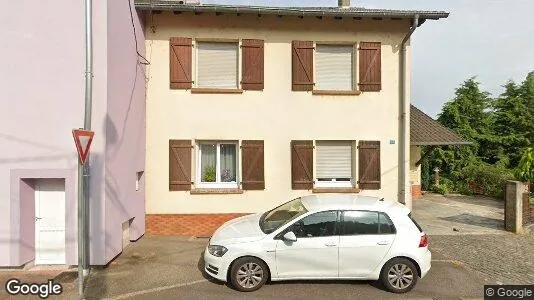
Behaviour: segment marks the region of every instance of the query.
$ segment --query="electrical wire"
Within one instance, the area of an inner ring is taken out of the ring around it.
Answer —
[[[136,51],[138,58],[138,62],[144,65],[150,65],[150,63],[144,56],[140,54],[138,47],[138,43],[137,39],[136,30],[133,18],[133,13],[131,4],[131,0],[125,0],[127,1],[129,5],[129,9],[132,27],[133,29],[134,38]],[[139,61],[139,58],[143,59],[141,60],[143,61]]]

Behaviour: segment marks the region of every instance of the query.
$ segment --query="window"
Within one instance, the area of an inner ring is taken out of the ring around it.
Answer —
[[[375,234],[379,234],[379,218],[377,212],[359,211],[345,211],[343,215],[343,220],[342,225],[343,231],[342,235],[352,235]]]
[[[237,142],[200,142],[198,149],[198,161],[197,182],[200,182],[201,187],[215,188],[222,187],[237,188],[237,173],[238,168],[237,147]]]
[[[297,198],[293,200],[285,203],[263,214],[260,220],[259,224],[261,229],[264,233],[269,234],[273,232],[285,224],[298,217],[303,214],[308,212],[302,203],[301,198]]]
[[[395,234],[396,232],[395,226],[394,225],[391,220],[387,215],[383,213],[379,213],[379,233],[382,234]]]
[[[354,90],[353,68],[353,57],[354,49],[353,45],[331,45],[317,44],[315,56],[316,72],[316,84],[315,89],[320,90],[325,90],[348,91]]]
[[[324,211],[326,212],[321,212],[310,215],[298,221],[290,227],[295,234],[297,238],[321,237],[330,236],[334,235],[336,230],[337,215],[337,211]]]
[[[343,214],[342,231],[342,235],[354,235],[377,234],[395,234],[396,230],[390,218],[386,214],[382,213],[366,211],[345,211]]]
[[[316,141],[316,187],[353,187],[353,173],[352,168],[353,162],[353,150],[351,141]]]
[[[196,86],[202,88],[219,88],[238,89],[238,51],[239,47],[237,42],[197,42],[197,63]]]

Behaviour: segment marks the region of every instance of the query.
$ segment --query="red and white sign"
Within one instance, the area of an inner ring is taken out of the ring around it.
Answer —
[[[81,129],[74,129],[72,132],[77,150],[80,162],[83,166],[87,158],[92,141],[95,132]]]

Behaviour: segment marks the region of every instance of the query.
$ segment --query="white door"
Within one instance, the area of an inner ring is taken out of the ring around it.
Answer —
[[[65,253],[65,183],[63,179],[38,179],[35,185],[35,264],[66,264]]]
[[[381,213],[366,211],[345,211],[342,216],[341,227],[341,233],[339,245],[339,276],[342,278],[366,278],[376,269],[387,254],[395,238],[395,230],[393,225],[390,220]]]
[[[293,231],[297,237],[297,241],[291,242],[281,240],[277,241],[276,254],[277,273],[279,278],[338,278],[338,252],[339,236],[335,231],[337,220],[337,211],[328,211],[312,214],[302,219],[291,226],[290,231]]]

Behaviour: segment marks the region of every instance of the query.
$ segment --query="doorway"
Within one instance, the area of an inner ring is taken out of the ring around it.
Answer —
[[[35,265],[62,265],[66,264],[66,243],[65,193],[65,179],[37,179],[35,182]]]

